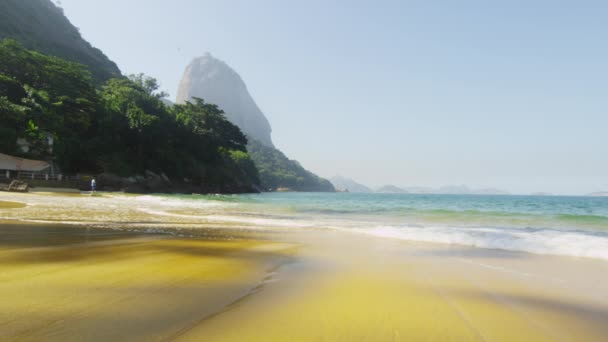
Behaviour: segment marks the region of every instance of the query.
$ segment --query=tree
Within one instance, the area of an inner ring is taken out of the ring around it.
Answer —
[[[206,139],[211,144],[215,147],[222,146],[231,149],[242,151],[247,151],[247,139],[240,129],[229,121],[225,116],[223,111],[219,109],[217,105],[205,103],[203,99],[198,98],[194,98],[192,102],[187,102],[182,105],[174,105],[173,112],[177,121],[189,128],[190,131]]]
[[[158,81],[154,78],[147,76],[142,73],[137,74],[131,74],[128,78],[134,83],[143,89],[149,96],[153,96],[159,99],[168,97],[170,95],[164,91],[156,92],[160,87]]]

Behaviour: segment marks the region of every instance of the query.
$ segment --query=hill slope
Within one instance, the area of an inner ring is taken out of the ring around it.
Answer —
[[[76,27],[72,25],[64,14],[62,9],[53,4],[50,0],[1,0],[0,5],[0,39],[9,38],[16,40],[29,49],[38,51],[43,53],[86,65],[97,84],[114,77],[120,77],[121,73],[117,65],[99,50],[83,39]]]

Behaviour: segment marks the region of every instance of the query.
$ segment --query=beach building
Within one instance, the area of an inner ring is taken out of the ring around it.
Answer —
[[[25,159],[0,153],[0,178],[22,178],[19,176],[28,176],[32,177],[36,175],[48,175],[51,169],[51,165],[45,161]]]

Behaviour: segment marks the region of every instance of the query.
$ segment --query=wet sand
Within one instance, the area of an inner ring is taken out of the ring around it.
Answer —
[[[18,202],[4,201],[0,201],[0,209],[8,209],[23,208],[27,205],[26,204]]]
[[[270,341],[300,340],[357,341],[385,341],[389,340],[424,341],[605,341],[608,336],[608,293],[605,284],[608,265],[590,260],[537,256],[527,254],[372,239],[335,237],[340,243],[326,236],[323,241],[301,254],[302,262],[290,265],[279,277],[279,281],[267,285],[260,293],[248,298],[232,309],[205,321],[179,338],[184,341],[236,341],[244,339]]]
[[[293,253],[293,246],[282,243],[239,239],[227,239],[220,235],[212,240],[175,238],[158,235],[145,235],[90,228],[0,223],[0,328],[0,340],[38,340],[74,341],[91,340],[103,341],[114,340],[162,340],[190,327],[258,288],[277,267],[288,261]]]
[[[14,210],[30,215],[45,212],[5,207],[0,213],[0,266],[0,340],[94,340],[275,341],[447,340],[462,341],[605,341],[608,337],[608,263],[600,260],[551,256],[375,238],[328,230],[262,231],[201,227],[199,237],[182,237],[79,226],[26,223],[5,219],[18,216]],[[46,198],[24,195],[0,200],[36,199],[34,206],[43,206]],[[148,217],[156,225],[167,224]],[[140,223],[144,218],[132,216]],[[107,220],[115,220],[110,212]]]

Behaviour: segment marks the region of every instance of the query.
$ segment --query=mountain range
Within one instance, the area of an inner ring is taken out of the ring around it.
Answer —
[[[465,185],[449,185],[438,188],[422,187],[401,187],[393,185],[385,185],[376,189],[367,186],[348,178],[340,176],[336,176],[330,179],[336,189],[343,191],[368,193],[372,192],[379,193],[393,193],[432,194],[456,194],[460,195],[464,194],[483,195],[505,195],[510,193],[503,190],[492,188],[473,189]],[[603,193],[595,193],[594,196],[599,196]]]
[[[377,193],[408,193],[408,191],[399,187],[392,185],[386,185],[376,189],[375,193],[376,192]]]

